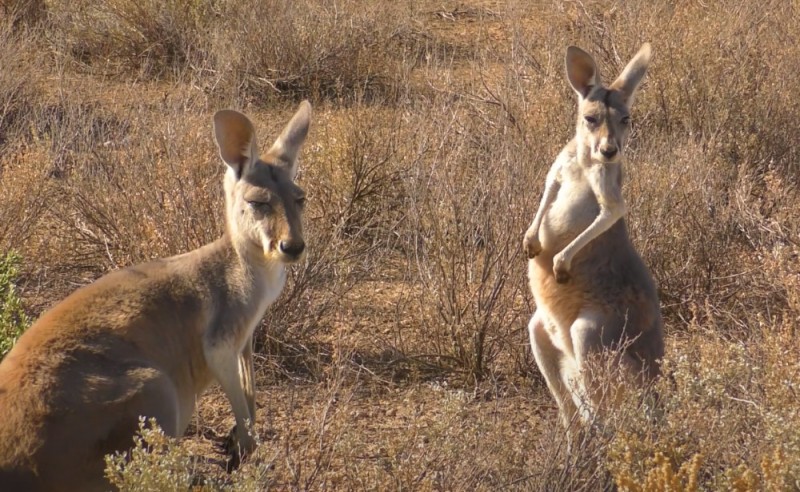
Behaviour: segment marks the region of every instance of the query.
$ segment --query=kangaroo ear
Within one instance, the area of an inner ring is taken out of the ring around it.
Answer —
[[[311,120],[311,104],[306,100],[301,103],[297,111],[270,149],[268,153],[281,161],[288,167],[290,175],[293,180],[296,175],[297,169],[297,157],[308,133]]]
[[[630,108],[633,103],[637,88],[645,76],[651,56],[651,44],[645,43],[627,65],[619,76],[610,87],[613,90],[617,90],[623,95],[623,99],[626,105]]]
[[[254,126],[246,116],[234,110],[220,110],[213,116],[214,137],[222,159],[235,173],[237,178],[241,177],[246,167],[252,165],[253,159],[257,158],[258,154]]]
[[[567,77],[571,85],[581,98],[587,97],[592,88],[596,86],[600,83],[596,65],[592,57],[585,51],[575,46],[568,46],[566,54],[566,69]]]

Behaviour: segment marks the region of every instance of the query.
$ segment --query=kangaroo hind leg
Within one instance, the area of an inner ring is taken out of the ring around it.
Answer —
[[[565,372],[572,364],[568,359],[568,355],[555,345],[545,325],[550,322],[540,308],[534,314],[529,323],[528,327],[532,351],[537,364],[546,381],[549,390],[557,402],[560,417],[565,427],[569,427],[577,411],[566,382]]]

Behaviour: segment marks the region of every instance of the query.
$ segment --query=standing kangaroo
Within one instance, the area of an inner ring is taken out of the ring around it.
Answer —
[[[578,117],[576,135],[562,150],[548,173],[540,206],[524,238],[523,247],[530,260],[528,274],[537,309],[528,326],[534,357],[558,406],[562,421],[568,428],[576,413],[585,424],[596,418],[603,395],[602,382],[587,364],[593,355],[616,353],[615,361],[628,373],[643,383],[659,375],[659,360],[663,355],[663,329],[657,292],[650,273],[631,243],[624,219],[626,208],[622,195],[622,156],[631,125],[630,111],[637,88],[644,76],[651,56],[650,44],[644,44],[615,81],[608,88],[601,83],[595,62],[589,54],[572,45],[566,52],[566,75],[578,98]]]
[[[297,156],[310,127],[311,105],[304,101],[269,151],[259,158],[253,124],[243,115],[233,110],[218,111],[213,118],[215,140],[227,169],[224,180],[226,231],[222,238],[192,252],[116,271],[77,291],[48,311],[22,337],[0,365],[0,489],[12,491],[81,491],[110,489],[103,475],[105,454],[131,448],[139,417],[155,418],[168,436],[181,436],[189,425],[198,396],[214,379],[220,384],[233,409],[237,426],[231,431],[235,458],[256,448],[252,336],[267,307],[278,297],[285,283],[287,265],[300,260],[305,248],[301,219],[305,193],[294,184]]]

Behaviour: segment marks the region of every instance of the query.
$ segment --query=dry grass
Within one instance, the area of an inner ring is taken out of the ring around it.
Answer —
[[[263,141],[275,133],[299,98],[311,97],[316,113],[299,180],[308,192],[309,260],[292,272],[291,281],[257,333],[261,447],[236,478],[226,477],[213,444],[226,433],[233,419],[224,397],[213,391],[202,401],[190,436],[153,467],[184,463],[181,453],[194,455],[193,478],[213,488],[267,484],[279,489],[596,490],[615,483],[620,490],[790,490],[800,487],[800,411],[800,333],[800,149],[795,129],[800,113],[800,5],[796,2],[715,2],[511,1],[436,2],[199,0],[192,1],[1,2],[0,60],[0,252],[18,251],[24,260],[18,286],[32,317],[74,289],[114,268],[195,248],[222,233],[221,169],[210,138],[210,115],[221,107],[237,107],[253,117]],[[564,47],[576,43],[595,55],[608,80],[645,40],[654,43],[655,58],[634,109],[635,124],[626,167],[630,233],[659,284],[668,341],[668,378],[661,382],[663,413],[656,422],[645,418],[635,397],[570,457],[549,396],[531,360],[524,327],[533,310],[519,248],[552,159],[573,133],[575,102],[562,73]]]

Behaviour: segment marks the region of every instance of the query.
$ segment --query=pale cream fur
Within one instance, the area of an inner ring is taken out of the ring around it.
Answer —
[[[303,192],[294,182],[297,156],[310,127],[311,106],[304,101],[270,150],[259,158],[253,124],[242,114],[228,109],[214,115],[214,137],[227,170],[224,180],[227,228],[222,238],[192,252],[116,271],[77,291],[48,311],[22,337],[0,365],[0,480],[3,490],[48,491],[108,490],[110,486],[103,477],[103,455],[131,448],[139,417],[155,418],[168,435],[181,436],[189,424],[198,397],[213,380],[220,384],[231,405],[237,423],[230,436],[235,461],[258,445],[253,426],[256,416],[252,350],[252,336],[267,307],[279,296],[286,278],[286,265],[300,260],[305,248],[302,227]]]
[[[566,59],[567,78],[578,96],[579,111],[575,137],[560,153],[548,173],[540,206],[524,238],[523,247],[529,258],[529,278],[537,309],[529,324],[529,333],[535,358],[559,407],[563,423],[569,426],[576,414],[585,422],[594,421],[603,396],[601,392],[602,381],[588,373],[587,365],[592,356],[615,352],[619,366],[642,383],[659,374],[659,360],[663,355],[663,328],[656,288],[648,270],[631,244],[623,217],[627,210],[622,194],[622,159],[630,127],[630,110],[637,89],[645,74],[651,52],[650,45],[645,43],[610,87],[602,85],[593,57],[577,47],[568,47]]]

